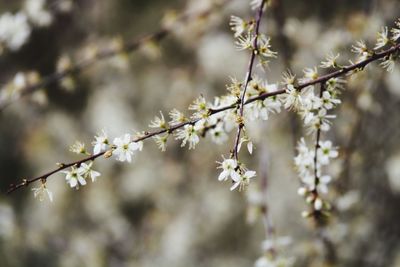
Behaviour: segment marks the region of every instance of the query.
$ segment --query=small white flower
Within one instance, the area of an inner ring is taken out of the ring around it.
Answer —
[[[384,58],[382,63],[380,63],[380,67],[381,66],[389,72],[393,72],[395,65],[395,60],[394,60],[392,55],[391,54],[388,58]]]
[[[212,141],[216,143],[217,144],[221,144],[225,143],[228,139],[229,138],[223,127],[223,126],[220,122],[217,126],[209,130],[209,132],[208,132],[211,137]]]
[[[91,182],[95,182],[97,177],[99,177],[101,174],[99,172],[95,171],[92,169],[93,162],[92,160],[89,164],[83,163],[81,163],[80,168],[79,166],[78,172],[81,173],[84,178],[89,178],[93,181]]]
[[[245,32],[248,26],[248,23],[244,20],[239,17],[235,16],[231,16],[231,18],[229,24],[231,26],[231,30],[234,32],[234,36],[235,38],[238,37],[244,33],[242,32]]]
[[[256,37],[251,34],[246,34],[248,35],[241,36],[240,35],[235,43],[236,47],[238,50],[242,50],[253,49],[253,46],[254,40]]]
[[[339,59],[340,54],[335,55],[331,53],[329,53],[326,58],[326,61],[321,62],[321,65],[319,65],[323,68],[336,68],[338,66],[337,61],[338,57]]]
[[[256,176],[256,173],[257,172],[248,170],[243,174],[238,177],[239,176],[233,176],[232,179],[234,182],[230,189],[232,191],[239,187],[239,191],[243,190],[244,189],[250,184],[250,180]]]
[[[302,101],[301,92],[295,88],[292,84],[288,84],[286,89],[286,93],[282,96],[285,110],[286,109],[290,109],[299,110],[302,104]]]
[[[358,63],[367,59],[371,56],[371,54],[366,45],[364,41],[362,40],[358,41],[355,46],[354,44],[351,51],[358,54],[358,59],[357,57],[356,63]]]
[[[332,94],[333,92],[337,93],[337,89],[344,89],[343,83],[344,85],[346,82],[345,80],[338,78],[330,78],[326,83],[326,87],[327,91],[331,92]]]
[[[238,152],[239,152],[243,143],[247,143],[247,149],[250,155],[251,153],[252,155],[253,149],[253,144],[250,139],[246,136],[240,139],[240,141],[238,145]]]
[[[94,147],[93,152],[95,154],[97,154],[101,152],[106,150],[109,144],[108,136],[104,130],[103,129],[100,135],[95,136],[95,141],[91,143]]]
[[[351,51],[360,55],[361,55],[366,52],[368,52],[368,49],[364,41],[362,40],[358,40],[360,41],[357,41],[355,45],[352,45],[352,49]]]
[[[125,134],[123,137],[114,139],[113,143],[116,147],[114,151],[113,150],[113,154],[117,156],[117,160],[120,161],[126,161],[131,162],[135,151],[137,150],[141,150],[141,144],[138,142],[133,142],[132,143],[130,134]]]
[[[167,135],[157,135],[152,138],[155,140],[155,141],[159,149],[163,152],[167,151],[166,150],[167,142],[169,135],[170,134],[165,134]]]
[[[162,112],[160,110],[160,117],[156,116],[155,116],[154,120],[150,122],[149,127],[152,128],[160,128],[165,129],[167,128],[167,124],[164,118],[164,116]]]
[[[86,185],[86,181],[84,177],[81,169],[77,169],[76,167],[72,167],[70,171],[63,171],[61,172],[66,174],[66,180],[68,184],[69,184],[71,188],[76,187],[77,189],[79,188],[79,184],[83,186]]]
[[[71,145],[69,150],[74,153],[79,154],[86,154],[85,144],[79,141],[77,141],[72,145]]]
[[[202,96],[200,96],[190,105],[188,109],[191,110],[195,111],[195,112],[192,117],[195,118],[206,118],[209,116],[209,112],[205,98]]]
[[[293,74],[290,70],[286,70],[282,75],[282,81],[283,79],[282,83],[285,85],[290,85],[288,84],[292,85],[294,84],[296,79],[296,75]]]
[[[51,191],[49,190],[48,189],[45,182],[41,181],[41,185],[40,186],[36,188],[32,188],[33,194],[34,192],[34,197],[40,199],[38,200],[42,201],[47,197],[50,201],[51,203],[53,200],[53,195]]]
[[[181,112],[176,109],[172,109],[174,110],[170,111],[169,115],[171,119],[169,123],[172,125],[176,125],[187,121],[187,119],[182,112]]]
[[[227,159],[223,158],[225,159],[221,162],[216,162],[221,165],[216,168],[218,168],[222,169],[222,171],[218,177],[219,182],[220,181],[224,181],[228,179],[230,177],[231,179],[235,179],[233,177],[239,178],[240,176],[236,171],[237,165],[238,167],[236,160],[232,159]]]
[[[375,47],[373,48],[376,50],[381,48],[387,45],[389,41],[388,32],[388,28],[386,27],[382,27],[381,31],[378,34],[377,42]]]
[[[393,28],[391,29],[392,37],[391,35],[391,40],[395,42],[400,38],[400,19],[398,19],[395,23],[397,27],[398,28]]]
[[[307,146],[305,142],[304,138],[301,138],[297,146],[298,155],[294,158],[294,162],[297,170],[302,181],[303,182],[307,184],[311,184],[310,183],[309,181],[313,181],[312,176],[313,178],[314,166],[314,154],[315,156],[314,150],[310,150]]]
[[[22,45],[25,44],[29,37],[31,32],[31,29],[28,23],[26,15],[22,11],[14,15],[8,12],[0,16],[0,42],[6,45],[10,50],[15,51],[19,50]]]
[[[322,97],[322,104],[324,108],[328,110],[333,108],[335,106],[341,103],[342,102],[338,99],[333,98],[330,92],[328,91],[324,91]]]
[[[319,198],[316,198],[314,202],[314,206],[315,210],[319,210],[318,211],[322,209],[323,205],[323,201]]]
[[[319,178],[319,182],[317,187],[317,191],[323,194],[327,194],[328,192],[328,186],[327,186],[331,181],[332,180],[331,176],[327,175],[324,175]]]
[[[278,53],[271,50],[270,49],[271,45],[270,44],[270,38],[265,36],[266,35],[260,35],[258,39],[257,38],[258,43],[257,52],[264,57],[268,58],[273,57],[271,58],[276,57],[277,54]]]
[[[335,147],[332,147],[332,142],[328,140],[329,141],[320,141],[319,143],[319,147],[317,151],[318,161],[320,164],[325,165],[329,164],[331,158],[335,158],[338,156],[338,152]]]
[[[199,142],[199,137],[196,130],[195,126],[191,125],[185,125],[183,129],[181,129],[177,130],[176,137],[177,140],[182,140],[181,147],[183,147],[185,146],[188,141],[189,143],[189,149],[194,149],[196,144]]]
[[[26,13],[31,21],[35,24],[42,27],[43,26],[47,26],[51,24],[52,20],[52,15],[49,11],[45,10],[45,0],[26,0],[25,3],[25,9]]]
[[[312,68],[306,68],[303,70],[304,74],[304,77],[300,79],[301,84],[302,83],[306,83],[317,79],[318,77],[318,72],[316,67]]]

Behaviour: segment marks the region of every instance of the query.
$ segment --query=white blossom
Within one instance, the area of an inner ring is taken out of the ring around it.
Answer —
[[[195,112],[192,117],[195,118],[207,118],[209,115],[209,111],[205,98],[202,96],[200,96],[190,105],[188,109],[191,110],[195,111]]]
[[[30,20],[35,24],[42,27],[43,26],[47,26],[51,24],[53,17],[52,19],[52,14],[47,10],[45,8],[46,1],[44,0],[26,0],[25,3],[25,11]]]
[[[160,110],[160,117],[156,116],[155,116],[154,120],[150,122],[149,127],[152,128],[161,128],[165,129],[167,128],[167,124],[164,118],[164,116],[162,112]]]
[[[196,144],[199,142],[199,137],[197,133],[197,130],[195,126],[189,124],[184,126],[182,130],[182,128],[177,130],[176,137],[177,140],[182,140],[181,147],[184,147],[188,141],[189,143],[189,149],[194,149]]]
[[[79,141],[77,141],[72,145],[70,147],[70,151],[77,154],[84,154],[86,153],[85,144]]]
[[[235,16],[231,16],[231,18],[229,24],[231,28],[231,29],[234,33],[234,38],[238,37],[243,34],[243,33],[246,29],[248,27],[248,23],[246,21],[239,17]]]
[[[367,59],[371,55],[364,41],[362,40],[359,41],[358,40],[356,44],[352,46],[352,50],[351,51],[358,54],[358,57],[356,61],[358,63]]]
[[[50,201],[51,203],[53,200],[53,194],[47,187],[45,182],[41,181],[41,183],[39,187],[32,188],[33,193],[35,198],[37,198],[41,201],[42,201],[47,197]]]
[[[222,171],[218,177],[219,182],[220,181],[224,181],[229,179],[228,178],[234,179],[233,176],[236,179],[240,177],[236,170],[238,166],[237,161],[233,159],[227,159],[223,158],[225,159],[221,162],[216,162],[221,165],[216,168],[222,169]]]
[[[239,187],[239,191],[240,191],[246,188],[249,184],[251,179],[255,177],[256,176],[256,172],[254,171],[246,170],[245,173],[238,176],[232,176],[232,179],[234,182],[230,189],[232,191]]]
[[[328,140],[329,141],[320,141],[319,143],[319,147],[317,151],[318,161],[320,163],[323,165],[325,165],[329,164],[331,158],[335,158],[338,156],[338,152],[335,147],[332,147],[332,142]]]
[[[102,132],[96,136],[95,137],[95,141],[91,143],[94,146],[93,151],[94,154],[97,154],[107,149],[109,145],[108,135],[107,134],[103,129]]]
[[[174,110],[170,111],[169,115],[171,119],[169,123],[172,125],[176,125],[187,121],[187,119],[183,113],[176,109],[172,109]]]
[[[337,54],[335,55],[331,53],[329,53],[326,58],[326,61],[321,62],[321,65],[319,65],[323,68],[336,68],[338,66],[337,61],[338,57],[339,59],[340,54]]]
[[[83,163],[81,163],[80,168],[79,166],[78,172],[82,174],[82,175],[85,179],[87,178],[89,178],[93,181],[91,182],[95,182],[97,177],[99,177],[101,174],[99,172],[95,171],[92,169],[93,162],[92,160],[89,164]]]
[[[380,63],[380,67],[381,66],[389,72],[393,72],[395,65],[395,61],[392,55],[391,54],[388,58],[384,58],[382,63]]]
[[[375,47],[373,48],[376,50],[381,48],[387,45],[389,41],[388,32],[388,28],[384,26],[378,34],[377,42]]]
[[[117,156],[117,160],[120,161],[126,161],[131,162],[135,151],[140,150],[141,150],[141,144],[138,142],[132,142],[130,134],[126,134],[122,137],[114,139],[113,143],[116,147],[113,152],[113,155]]]
[[[265,36],[266,35],[260,35],[258,39],[257,38],[258,43],[257,52],[264,57],[276,57],[277,54],[278,53],[271,50],[270,49],[271,45],[270,44],[270,38]]]
[[[331,93],[328,91],[324,91],[322,95],[322,105],[325,109],[329,110],[333,108],[335,106],[341,103],[342,102],[338,99],[333,98]]]
[[[0,42],[7,46],[10,50],[14,51],[18,50],[25,44],[29,37],[31,32],[31,29],[27,21],[27,17],[24,13],[20,12],[14,15],[8,12],[0,16]]]
[[[159,149],[163,152],[167,151],[166,150],[166,146],[168,145],[166,145],[169,135],[170,134],[165,134],[167,135],[157,135],[153,137],[153,138],[157,145]]]
[[[393,28],[391,29],[392,37],[391,35],[391,40],[395,42],[400,38],[400,19],[398,19],[395,23],[397,27],[398,28]]]
[[[216,144],[220,144],[225,143],[228,139],[229,138],[227,134],[224,129],[223,125],[220,123],[213,128],[208,131],[210,132],[208,132],[211,137],[212,141],[216,143]]]
[[[288,84],[286,89],[286,93],[282,96],[282,99],[284,104],[284,108],[291,110],[289,109],[299,110],[301,106],[303,101],[302,102],[301,92],[295,88],[292,84]]]
[[[61,172],[66,174],[66,180],[68,184],[69,184],[71,188],[75,187],[78,189],[80,184],[81,185],[83,186],[86,185],[86,181],[83,175],[82,169],[74,167],[72,167],[70,171],[63,171]]]
[[[306,68],[303,70],[304,74],[304,77],[300,79],[301,84],[302,83],[306,83],[317,79],[318,77],[318,72],[316,67],[312,68]]]
[[[314,206],[315,210],[321,210],[323,206],[323,202],[321,198],[317,197],[314,202]]]
[[[251,34],[247,33],[249,34],[243,36],[239,36],[236,42],[235,43],[236,47],[238,50],[242,50],[253,49],[253,44],[254,40],[256,37]]]

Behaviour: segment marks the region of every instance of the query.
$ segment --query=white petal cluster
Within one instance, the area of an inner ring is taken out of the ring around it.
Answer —
[[[351,51],[357,54],[358,54],[358,59],[357,57],[356,63],[363,61],[369,58],[372,54],[372,52],[368,49],[366,44],[363,40],[359,40],[356,44],[352,46],[352,50]]]
[[[379,64],[381,65],[380,66],[387,70],[389,72],[393,72],[393,71],[395,67],[395,59],[393,55],[392,54],[387,57],[383,58],[383,62]]]
[[[94,146],[93,151],[94,154],[97,154],[106,150],[109,146],[109,142],[107,133],[103,130],[102,131],[102,132],[96,136],[95,137],[95,141],[91,143]]]
[[[388,27],[383,27],[379,33],[378,34],[377,42],[374,48],[376,50],[382,48],[388,44],[390,40],[389,41],[388,31]]]
[[[87,184],[86,180],[91,179],[94,183],[96,180],[98,176],[99,178],[100,174],[100,173],[92,169],[93,162],[92,160],[89,164],[83,163],[80,164],[79,167],[74,166],[68,171],[62,171],[62,173],[66,174],[66,175],[65,179],[72,189],[73,188],[79,189],[80,186],[83,186]]]
[[[339,58],[340,54],[338,54],[334,55],[333,53],[329,53],[326,58],[326,61],[323,61],[320,66],[322,68],[334,68],[338,67],[337,59]]]
[[[222,171],[218,177],[218,181],[225,181],[231,179],[233,184],[230,189],[232,191],[238,188],[240,192],[245,189],[249,185],[251,180],[256,176],[256,172],[251,170],[246,169],[243,165],[239,164],[235,159],[230,158],[226,159],[223,157],[223,162],[216,162],[220,165],[216,168],[222,169]]]
[[[62,171],[65,175],[66,173],[66,178],[65,178],[67,182],[70,186],[72,188],[76,187],[78,189],[80,184],[81,185],[83,186],[86,185],[86,181],[83,175],[83,170],[79,168],[73,167],[72,167],[70,171]]]
[[[315,155],[315,148],[309,148],[302,137],[297,146],[298,155],[293,159],[302,185],[298,190],[298,194],[304,196],[306,199],[307,203],[312,204],[315,210],[321,210],[324,204],[322,200],[319,196],[319,194],[328,194],[328,185],[331,181],[331,177],[328,175],[321,175],[322,172],[321,167],[329,164],[331,159],[338,157],[338,152],[336,148],[332,146],[332,142],[328,140],[326,141],[320,141],[317,151],[317,155]]]
[[[53,200],[53,193],[47,188],[46,183],[47,182],[41,181],[41,183],[39,187],[32,188],[32,189],[34,196],[34,197],[39,199],[39,201],[42,201],[47,198],[52,202]]]
[[[178,140],[182,140],[181,147],[183,147],[187,144],[185,143],[189,143],[189,149],[194,149],[197,143],[199,143],[199,138],[197,128],[196,126],[188,124],[189,125],[186,125],[182,128],[178,130],[177,131],[175,137]]]
[[[133,157],[134,156],[136,151],[141,151],[143,146],[143,142],[134,142],[130,134],[125,134],[124,136],[117,138],[114,139],[113,143],[115,147],[112,154],[116,156],[118,161],[125,162],[123,161],[131,162]]]
[[[208,106],[204,97],[202,96],[200,96],[190,105],[188,109],[196,112],[192,115],[193,120],[194,119],[205,118],[208,118],[209,114],[209,111]]]
[[[0,20],[0,41],[1,45],[5,46],[9,49],[13,51],[19,50],[26,42],[30,36],[31,30],[30,26],[28,23],[28,19],[24,12],[19,12],[14,15],[8,12],[1,15]]]
[[[330,129],[331,120],[337,116],[327,113],[342,102],[336,97],[340,94],[338,90],[341,86],[342,81],[337,79],[331,79],[325,84],[326,88],[323,92],[321,97],[315,94],[314,90],[315,90],[314,86],[310,86],[300,91],[291,84],[287,85],[286,93],[281,97],[286,109],[297,111],[303,120],[304,124],[307,128],[307,134],[312,134],[318,130],[327,131]]]
[[[395,42],[400,38],[400,19],[398,19],[395,23],[396,27],[391,29],[391,35],[392,33],[391,39],[394,43]]]
[[[257,119],[266,120],[269,118],[269,114],[279,113],[281,110],[282,103],[280,98],[277,96],[271,96],[263,100],[259,100],[252,103],[246,106],[245,111],[245,118],[253,121]],[[278,90],[278,84],[270,84],[269,85],[267,81],[263,81],[256,76],[250,83],[247,92],[247,96],[248,98],[259,95],[265,93],[272,93]]]
[[[25,3],[25,11],[27,15],[32,22],[34,24],[40,27],[49,26],[52,22],[53,18],[51,13],[47,10],[45,8],[46,0],[26,0]]]
[[[234,37],[236,38],[240,36],[247,31],[251,31],[253,28],[254,22],[252,21],[246,21],[241,18],[237,16],[231,16],[231,18],[229,24],[229,25],[234,33]]]

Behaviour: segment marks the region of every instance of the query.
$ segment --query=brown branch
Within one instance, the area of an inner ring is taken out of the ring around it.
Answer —
[[[360,62],[323,76],[315,80],[301,84],[296,87],[297,90],[301,90],[306,87],[318,83],[324,83],[332,78],[343,76],[352,71],[360,68],[362,69],[370,63],[390,55],[400,50],[400,44],[398,44],[384,51],[375,54],[370,58],[361,62]],[[69,167],[93,160],[94,160],[106,153],[101,151],[101,153],[90,156],[81,160],[66,164],[63,164],[58,168],[38,177],[27,180],[25,178],[20,184],[11,184],[8,189],[7,193],[11,193],[20,188],[42,179],[46,179],[50,176]],[[194,119],[176,125],[169,128],[147,133],[143,136],[132,141],[135,142],[142,141],[154,136],[168,132],[171,133],[178,129],[190,124],[194,124],[201,119]],[[274,92],[264,93],[258,96],[250,98],[246,101],[245,101],[243,105],[247,105],[256,101],[265,99],[269,97],[283,94],[287,91],[283,89]],[[230,109],[237,108],[237,103],[236,103],[216,109],[209,109],[210,116]]]
[[[266,2],[263,0],[259,8],[256,20],[255,33],[255,37],[253,43],[253,47],[250,59],[246,76],[245,81],[243,92],[241,96],[239,110],[239,118],[242,119],[243,117],[244,108],[246,91],[249,84],[252,79],[252,75],[253,69],[254,64],[258,48],[258,44],[259,30],[263,13],[264,6]],[[236,160],[238,160],[238,149],[241,132],[244,126],[244,122],[239,120],[239,124],[235,140],[233,153]]]

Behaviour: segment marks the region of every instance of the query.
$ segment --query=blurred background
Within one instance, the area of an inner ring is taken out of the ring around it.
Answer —
[[[132,164],[121,164],[114,160],[98,159],[93,167],[103,174],[98,180],[76,190],[69,188],[62,174],[55,174],[46,184],[55,196],[52,203],[35,199],[30,188],[24,188],[9,195],[2,193],[0,197],[0,266],[219,266],[252,266],[264,253],[262,243],[266,238],[290,237],[290,244],[277,248],[277,257],[285,258],[295,266],[337,266],[400,267],[400,115],[400,69],[397,65],[392,73],[387,73],[375,63],[364,71],[350,78],[341,98],[343,103],[337,110],[333,128],[327,137],[340,147],[340,156],[328,170],[335,180],[328,198],[336,208],[326,229],[317,229],[299,214],[306,208],[302,198],[296,194],[299,182],[293,167],[294,148],[303,131],[297,117],[285,111],[265,121],[258,121],[248,127],[255,146],[254,155],[244,159],[248,167],[257,171],[259,175],[247,192],[229,192],[229,185],[218,182],[217,160],[231,148],[233,135],[226,144],[216,146],[206,137],[193,152],[181,147],[179,142],[169,140],[167,152],[160,152],[152,140],[145,141],[143,150]],[[28,14],[27,22],[14,30],[22,34],[12,43],[3,42],[0,63],[1,100],[8,100],[10,90],[22,83],[27,84],[91,57],[100,51],[157,31],[183,13],[190,14],[188,19],[174,24],[172,32],[159,42],[146,42],[131,53],[121,53],[92,65],[19,99],[18,95],[0,114],[0,187],[4,193],[10,183],[37,176],[54,168],[57,162],[70,162],[80,158],[67,150],[76,140],[84,141],[89,148],[94,135],[104,128],[112,139],[127,132],[146,130],[151,119],[161,111],[166,114],[174,108],[184,111],[194,98],[202,94],[209,100],[224,93],[230,76],[244,79],[249,54],[235,50],[233,35],[228,25],[231,14],[247,18],[252,15],[248,0],[231,0],[216,6],[221,1],[203,0],[152,0],[47,0],[8,1],[0,0],[0,16],[22,12]],[[278,52],[278,58],[272,61],[267,72],[258,71],[259,76],[275,83],[281,81],[281,73],[288,68],[301,77],[303,68],[319,65],[329,51],[340,52],[343,65],[355,56],[349,51],[356,40],[363,39],[371,46],[375,44],[376,34],[382,26],[393,26],[395,20],[400,17],[399,2],[395,0],[316,1],[273,0],[262,22],[262,29],[272,40],[272,49]],[[262,224],[266,216],[273,226],[273,234],[268,236]],[[260,194],[268,200],[260,206],[258,199]],[[205,15],[195,16],[205,10],[211,10]]]

